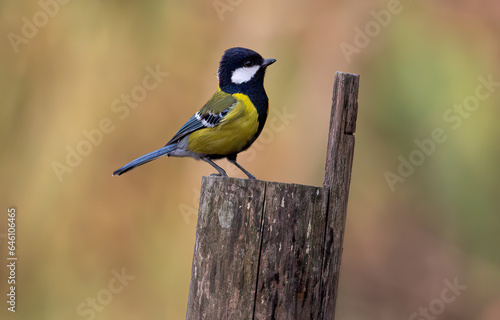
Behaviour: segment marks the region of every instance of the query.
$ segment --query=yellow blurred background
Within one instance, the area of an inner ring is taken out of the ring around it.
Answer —
[[[0,309],[0,319],[185,319],[201,177],[214,171],[207,164],[189,159],[162,158],[117,178],[110,173],[132,159],[164,145],[190,116],[199,109],[217,88],[216,71],[223,51],[234,46],[244,46],[279,61],[268,69],[265,85],[270,101],[269,119],[275,119],[251,149],[240,155],[241,164],[260,179],[314,185],[322,185],[334,72],[342,71],[360,74],[359,110],[354,161],[336,319],[427,319],[423,312],[439,319],[500,320],[500,183],[499,112],[500,98],[500,4],[496,1],[283,1],[218,0],[212,1],[131,1],[5,0],[0,2],[1,22],[0,80],[1,248],[0,286],[3,299],[7,299],[7,209],[13,206],[17,209],[17,313],[8,312],[5,301]],[[225,161],[218,162],[234,176],[244,177]]]

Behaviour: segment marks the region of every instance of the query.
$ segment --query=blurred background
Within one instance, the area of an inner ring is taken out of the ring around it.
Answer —
[[[217,88],[216,70],[224,49],[242,45],[279,61],[268,69],[265,83],[271,107],[267,127],[255,145],[239,157],[243,166],[261,179],[322,186],[334,73],[340,71],[360,74],[359,113],[337,311],[337,319],[426,319],[425,313],[439,319],[500,320],[500,183],[499,112],[500,98],[500,2],[491,0],[431,1],[226,1],[107,1],[3,0],[0,4],[1,23],[0,82],[1,209],[0,232],[2,267],[6,262],[7,209],[13,206],[17,209],[17,312],[10,313],[5,302],[0,310],[1,319],[185,319],[201,177],[214,171],[207,164],[189,159],[162,158],[119,177],[110,177],[113,171],[133,159],[164,145],[184,122],[198,110]],[[7,268],[0,268],[0,290],[5,300],[7,292]],[[233,176],[244,177],[224,160],[219,162]]]

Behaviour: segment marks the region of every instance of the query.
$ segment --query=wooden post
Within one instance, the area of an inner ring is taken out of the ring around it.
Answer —
[[[355,139],[354,134],[356,127],[358,104],[359,75],[336,72],[333,92],[331,116],[323,187],[329,191],[327,210],[326,234],[325,232],[323,267],[321,283],[321,296],[323,300],[320,319],[334,319],[343,244],[349,188],[350,184]]]
[[[358,75],[336,72],[324,184],[320,187],[245,179],[214,177],[203,177],[187,311],[187,319],[219,320],[226,319],[334,319],[348,195],[354,146],[354,135],[357,111]]]

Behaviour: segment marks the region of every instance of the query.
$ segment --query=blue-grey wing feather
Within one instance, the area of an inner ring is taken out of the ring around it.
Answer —
[[[174,136],[166,145],[169,145],[177,142],[189,134],[205,127],[200,120],[197,119],[196,115],[195,115],[189,119],[180,129]]]
[[[204,106],[203,108],[188,120],[174,136],[166,145],[179,142],[183,138],[193,132],[205,128],[216,127],[229,112],[231,107],[232,107],[237,103],[236,99],[229,94],[219,91],[214,94],[214,95]]]

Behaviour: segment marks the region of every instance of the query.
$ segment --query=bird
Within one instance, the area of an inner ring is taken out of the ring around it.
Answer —
[[[250,49],[239,47],[235,47],[226,50],[221,58],[217,74],[219,85],[216,91],[200,110],[193,115],[163,147],[140,157],[113,172],[113,176],[120,175],[133,169],[163,156],[174,157],[189,157],[206,162],[216,169],[218,173],[212,175],[227,177],[226,172],[212,160],[225,158],[246,174],[249,179],[257,179],[236,161],[238,153],[247,150],[258,137],[262,131],[268,115],[268,99],[264,86],[264,77],[268,66],[274,63],[277,59],[265,59],[258,53]]]

